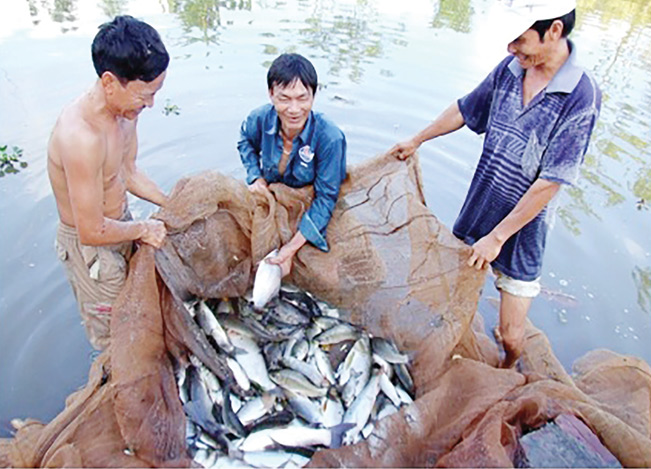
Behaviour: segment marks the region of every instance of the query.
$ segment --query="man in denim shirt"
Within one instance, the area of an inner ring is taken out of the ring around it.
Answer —
[[[525,319],[533,298],[539,293],[542,260],[551,211],[547,206],[563,184],[573,184],[576,180],[600,109],[601,94],[596,84],[576,63],[576,48],[567,38],[575,23],[575,0],[507,0],[503,13],[503,21],[495,28],[505,33],[510,56],[503,60],[475,90],[453,104],[426,128],[411,139],[395,146],[391,151],[400,158],[407,158],[425,141],[454,131],[466,125],[476,133],[485,134],[482,154],[465,201],[453,229],[455,235],[474,247],[467,264],[483,270],[491,264],[497,276],[496,286],[500,291],[500,322],[498,334],[506,353],[501,366],[511,367],[523,351]]]
[[[271,103],[253,110],[242,124],[238,149],[243,163],[247,171],[247,183],[251,192],[266,191],[269,183],[281,182],[291,187],[314,186],[314,200],[300,222],[298,230],[289,242],[283,246],[275,258],[270,258],[268,262],[280,265],[285,276],[290,272],[293,256],[307,241],[326,253],[329,249],[326,240],[326,228],[332,215],[346,171],[346,141],[343,132],[323,115],[312,111],[317,85],[317,74],[312,64],[300,54],[283,54],[274,60],[267,74],[267,81]]]

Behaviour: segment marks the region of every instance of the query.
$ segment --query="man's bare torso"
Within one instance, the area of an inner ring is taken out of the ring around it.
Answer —
[[[103,217],[118,219],[122,216],[126,206],[126,198],[125,163],[131,151],[135,151],[137,145],[136,136],[136,121],[112,117],[95,111],[86,93],[63,110],[54,127],[48,146],[48,172],[55,197],[61,222],[70,226],[76,226],[75,217],[71,200],[70,185],[75,184],[75,178],[87,177],[87,174],[79,172],[79,159],[83,158],[97,166],[97,183],[103,186]],[[79,138],[92,140],[98,143],[98,151],[89,152],[83,149],[84,154],[80,154],[74,142]],[[76,196],[83,198],[83,193]]]

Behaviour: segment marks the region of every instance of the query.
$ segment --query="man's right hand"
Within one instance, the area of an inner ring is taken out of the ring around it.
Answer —
[[[266,191],[268,191],[268,185],[265,179],[263,178],[257,178],[252,184],[248,185],[248,188],[250,192],[255,193],[259,193],[263,194]]]
[[[412,139],[397,144],[391,148],[390,153],[391,154],[401,160],[404,160],[413,155],[416,151],[419,148],[420,144],[412,138]]]
[[[153,246],[157,249],[161,247],[166,236],[167,232],[165,226],[163,222],[159,220],[147,220],[142,222],[144,225],[144,232],[140,239],[144,242]]]

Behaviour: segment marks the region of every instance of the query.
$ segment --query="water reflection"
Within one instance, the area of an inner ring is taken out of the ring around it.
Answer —
[[[459,51],[472,51],[484,9],[492,0],[359,0],[137,0],[0,0],[0,11],[7,7],[16,17],[0,35],[0,98],[13,112],[0,113],[1,143],[24,147],[29,168],[0,181],[0,208],[5,251],[0,252],[3,287],[0,301],[0,436],[8,436],[9,418],[34,417],[47,420],[60,411],[66,395],[85,382],[87,342],[79,325],[74,299],[50,245],[57,217],[44,166],[45,143],[60,107],[88,84],[89,68],[88,47],[99,23],[118,14],[132,14],[161,26],[171,55],[189,59],[176,63],[155,111],[143,117],[141,157],[146,171],[157,181],[175,181],[181,174],[210,167],[235,168],[233,144],[241,118],[240,111],[258,102],[251,90],[261,63],[284,51],[296,50],[319,61],[319,74],[326,84],[336,82],[321,102],[322,110],[347,126],[352,157],[371,148],[379,151],[399,137],[392,124],[412,132],[459,91],[458,82],[475,83],[480,79],[471,53],[458,58]],[[555,233],[543,281],[552,293],[538,301],[538,316],[533,319],[548,335],[565,366],[586,351],[601,346],[651,359],[648,343],[651,321],[651,246],[648,241],[651,193],[651,7],[647,0],[579,0],[579,23],[574,34],[586,66],[605,92],[602,113],[577,187],[567,190],[560,209],[560,233]],[[458,133],[427,148],[429,152],[441,151],[446,158],[430,158],[423,166],[426,196],[453,216],[467,189],[468,180],[460,180],[476,161],[475,141]],[[201,74],[197,72],[219,60],[220,72]],[[198,49],[212,54],[205,65]],[[20,30],[26,24],[32,28],[26,35]],[[548,313],[556,306],[559,318]],[[237,16],[233,10],[251,11]]]
[[[399,41],[405,28],[404,22],[387,22],[385,17],[380,17],[376,2],[361,0],[336,9],[332,9],[332,2],[318,0],[309,3],[305,1],[303,8],[310,10],[305,22],[307,26],[300,29],[301,43],[316,54],[321,55],[329,61],[329,74],[336,76],[344,74],[354,83],[361,83],[365,67],[371,60],[381,57],[390,41],[398,45],[406,45],[405,41]]]
[[[129,0],[101,0],[98,5],[106,17],[111,18],[120,15],[125,14],[128,8]]]
[[[639,267],[636,267],[633,272],[633,279],[636,285],[638,292],[638,304],[643,311],[650,315],[651,315],[651,268],[644,269]]]
[[[651,47],[651,6],[646,0],[621,1],[617,0],[580,0],[577,30],[588,29],[595,25],[604,32],[600,45],[605,52],[592,71],[603,92],[603,100],[601,118],[593,136],[593,142],[581,171],[582,177],[577,188],[569,191],[571,202],[559,212],[564,223],[575,234],[580,234],[579,214],[600,219],[594,207],[598,205],[612,207],[628,204],[640,207],[651,198],[651,146],[649,141],[639,137],[643,135],[651,135],[649,106],[633,106],[629,103],[636,100],[650,101],[651,82],[648,73],[639,76],[639,66],[648,71],[651,66],[649,59]]]
[[[470,33],[474,11],[470,0],[440,0],[438,3],[438,8],[432,22],[432,28],[448,28],[461,33]]]
[[[28,6],[33,25],[37,25],[41,22],[40,17],[42,11],[45,10],[50,17],[52,21],[61,24],[61,31],[64,33],[76,30],[77,26],[71,23],[77,22],[76,9],[77,11],[76,0],[27,0]]]
[[[208,45],[215,44],[219,44],[221,22],[220,7],[230,10],[251,10],[251,0],[234,0],[223,2],[216,0],[168,0],[169,7],[169,11],[177,16],[181,22],[183,30],[183,36],[182,45],[188,45],[199,42]]]

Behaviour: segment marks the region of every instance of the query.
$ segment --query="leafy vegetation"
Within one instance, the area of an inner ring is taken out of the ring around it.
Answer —
[[[170,114],[179,115],[180,113],[181,108],[177,105],[172,103],[170,99],[167,99],[163,111],[162,111],[164,115],[169,116]]]
[[[23,169],[29,166],[27,162],[21,160],[23,156],[23,150],[16,146],[12,146],[10,150],[8,145],[0,146],[0,178],[8,174],[14,174],[19,172],[21,168]]]

